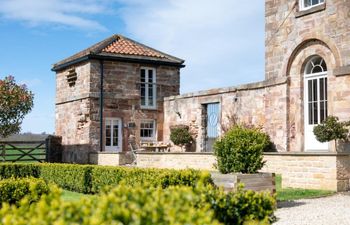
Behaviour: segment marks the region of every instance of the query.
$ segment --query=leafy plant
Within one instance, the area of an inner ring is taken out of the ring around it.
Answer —
[[[269,219],[272,218],[276,205],[275,199],[267,193],[259,193],[251,191],[244,191],[240,189],[236,192],[227,194],[221,189],[217,189],[211,186],[198,186],[194,187],[174,186],[164,189],[160,187],[141,186],[131,186],[121,183],[116,187],[94,198],[89,198],[83,197],[75,202],[64,202],[61,197],[61,192],[58,188],[53,188],[48,195],[42,196],[40,200],[31,204],[29,201],[21,201],[20,207],[10,206],[6,204],[0,209],[0,216],[2,224],[7,225],[15,224],[20,225],[79,224],[85,225],[112,224],[148,225],[159,224],[176,225],[180,224],[203,225],[235,224],[240,225],[254,221],[258,224],[269,224]]]
[[[43,179],[48,182],[52,182],[67,190],[89,194],[94,193],[98,193],[108,186],[115,186],[122,182],[131,185],[137,186],[146,183],[154,187],[158,186],[164,188],[174,185],[195,186],[199,180],[200,181],[205,184],[212,184],[210,173],[197,170],[189,169],[181,170],[163,169],[141,168],[111,167],[113,166],[84,165],[51,163],[33,164],[0,163],[0,179],[15,177],[19,178],[31,176]]]
[[[17,85],[13,76],[8,76],[1,80],[0,81],[0,137],[6,137],[12,134],[20,132],[20,127],[25,115],[30,112],[33,106],[33,93],[27,89],[26,85]]]
[[[329,116],[320,124],[316,125],[313,129],[313,131],[317,140],[321,142],[328,142],[334,140],[335,140],[335,145],[337,148],[337,140],[341,140],[346,141],[348,138],[349,128],[348,130],[349,122],[340,122],[338,118],[338,117],[333,116]]]
[[[10,178],[8,179],[0,180],[0,204],[6,202],[10,204],[17,204],[26,196],[29,202],[37,201],[41,195],[49,193],[49,187],[43,179],[31,178]]]
[[[255,173],[262,168],[265,162],[263,160],[263,152],[268,150],[271,146],[270,139],[268,135],[257,128],[250,128],[237,125],[229,130],[225,135],[217,140],[214,144],[214,153],[217,158],[217,166],[221,173],[227,173],[236,172],[247,173]]]
[[[189,131],[189,127],[185,125],[178,125],[170,128],[171,130],[170,139],[175,145],[182,146],[192,143],[193,140],[191,135]]]

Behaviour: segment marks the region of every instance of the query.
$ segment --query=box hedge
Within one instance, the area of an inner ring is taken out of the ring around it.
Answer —
[[[59,186],[67,190],[88,194],[100,192],[105,186],[115,186],[122,181],[131,185],[147,183],[152,186],[161,186],[162,188],[166,188],[171,185],[176,185],[195,186],[198,181],[207,184],[212,183],[211,177],[209,173],[191,169],[183,170],[161,169],[147,169],[135,168],[119,167],[88,165],[66,164],[52,164],[48,163],[38,164],[20,164],[4,163],[0,165],[0,179],[14,176],[15,177],[25,177],[30,176],[43,179],[48,182],[53,182]]]
[[[222,224],[245,224],[248,222],[255,222],[261,224],[269,224],[269,220],[273,215],[273,210],[275,206],[275,201],[270,195],[240,190],[236,193],[226,194],[221,189],[215,189],[211,186],[188,187],[184,186],[172,186],[166,189],[159,186],[155,187],[133,186],[125,185],[123,180],[120,185],[112,189],[107,193],[102,194],[96,198],[88,198],[84,197],[76,202],[64,202],[60,196],[60,191],[54,188],[49,195],[45,195],[37,202],[31,204],[27,201],[22,201],[19,207],[4,204],[0,211],[1,224],[8,225],[16,224],[19,225],[25,224],[32,225],[40,224],[44,225],[53,224],[80,224],[84,225],[113,224],[148,225],[159,224],[175,225],[182,224],[204,225],[209,224],[217,225]]]
[[[49,186],[43,179],[31,178],[9,178],[7,179],[0,180],[0,205],[5,202],[11,204],[17,204],[26,196],[29,202],[37,201],[41,195],[49,193]]]

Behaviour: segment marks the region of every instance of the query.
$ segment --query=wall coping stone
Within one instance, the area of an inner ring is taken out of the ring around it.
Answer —
[[[204,96],[221,94],[240,91],[247,90],[261,89],[264,88],[268,87],[275,86],[287,83],[288,79],[287,77],[275,77],[277,78],[273,78],[266,80],[252,83],[244,84],[237,86],[233,86],[229,87],[212,89],[201,91],[196,92],[192,92],[180,95],[174,96],[172,96],[164,98],[165,101],[169,101],[178,99],[187,98],[197,97]]]
[[[266,152],[262,154],[266,156],[302,156],[300,157],[307,156],[350,156],[350,152]]]
[[[350,156],[350,152],[266,152],[262,155],[269,156]],[[143,155],[211,155],[215,155],[211,152],[153,152],[137,151],[136,154]]]
[[[96,152],[95,152],[96,151],[93,152],[89,152],[89,154],[98,154],[96,155],[101,154],[113,154],[119,155],[123,155],[127,154],[124,152],[120,152],[110,151]]]
[[[143,155],[213,155],[213,153],[209,152],[149,152],[141,151],[137,151],[136,154]]]

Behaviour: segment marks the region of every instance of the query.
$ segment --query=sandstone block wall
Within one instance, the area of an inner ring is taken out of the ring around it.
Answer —
[[[110,61],[104,61],[104,110],[103,114],[104,118],[109,117],[116,117],[122,119],[123,151],[128,151],[128,138],[130,134],[135,134],[138,142],[140,141],[139,131],[140,125],[140,121],[144,119],[152,119],[156,120],[157,126],[157,134],[156,139],[162,140],[163,134],[163,101],[164,97],[179,94],[180,68],[169,66],[155,65]],[[88,163],[88,152],[93,151],[98,151],[100,143],[100,106],[99,102],[100,90],[100,61],[93,60],[76,65],[56,73],[56,135],[62,136],[63,154],[63,160],[67,162]],[[142,109],[140,106],[141,99],[140,92],[140,67],[151,67],[156,69],[157,99],[157,109]],[[67,76],[73,68],[77,75],[77,79],[74,85],[70,86],[67,81]],[[136,128],[128,128],[128,122],[135,122]]]
[[[268,172],[282,175],[282,186],[285,187],[309,189],[320,189],[338,191],[348,191],[350,188],[349,184],[350,174],[350,155],[346,153],[337,154],[333,153],[308,154],[304,153],[265,153],[264,160],[266,160],[266,164],[260,172]],[[214,155],[210,153],[151,153],[141,152],[137,154],[137,166],[144,168],[169,168],[182,169],[186,168],[203,169],[211,171],[216,170],[213,165],[216,164],[216,159]]]
[[[202,152],[204,147],[204,133],[205,125],[203,119],[203,105],[216,102],[220,102],[220,121],[221,133],[232,124],[232,118],[235,118],[236,122],[240,123],[244,123],[257,126],[261,126],[271,137],[275,144],[278,151],[286,151],[287,140],[286,123],[287,108],[286,107],[286,79],[273,79],[273,80],[261,82],[234,87],[215,89],[166,98],[164,104],[164,131],[163,138],[165,142],[170,142],[170,127],[174,125],[183,124],[188,125],[195,140],[193,147],[193,151]]]

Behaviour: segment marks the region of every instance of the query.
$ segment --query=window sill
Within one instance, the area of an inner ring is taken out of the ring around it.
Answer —
[[[322,11],[326,9],[326,4],[321,4],[323,5],[319,5],[306,10],[301,10],[296,13],[295,17],[297,18],[305,16],[311,14]]]
[[[143,110],[157,110],[157,107],[149,107],[141,106],[140,109]]]

